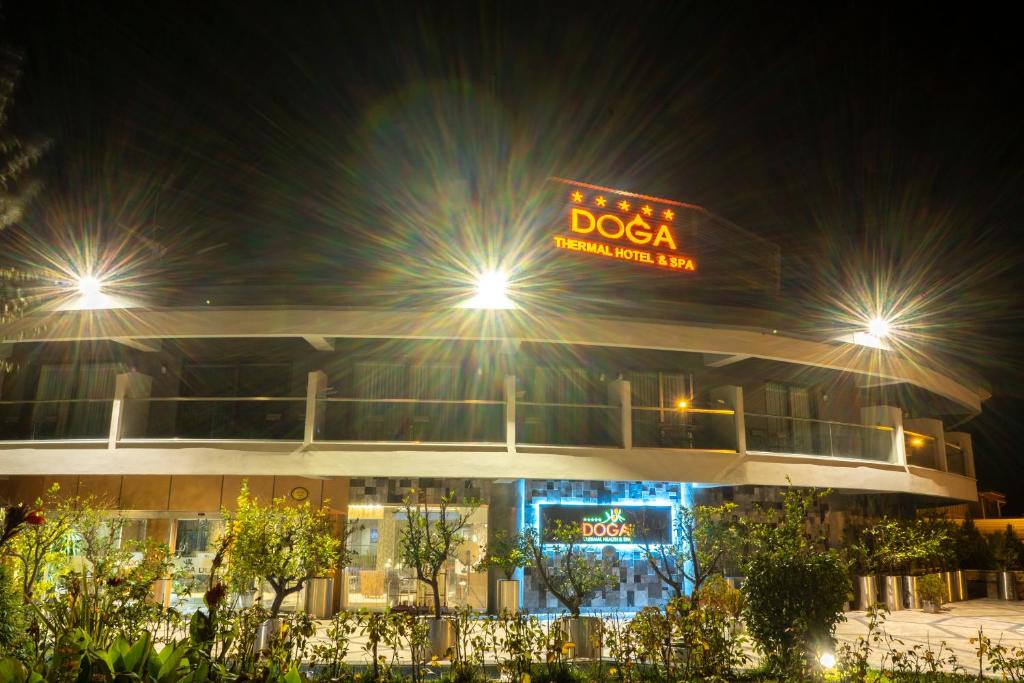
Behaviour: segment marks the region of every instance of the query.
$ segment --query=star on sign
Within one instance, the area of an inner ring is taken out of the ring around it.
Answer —
[[[642,209],[642,213],[646,216],[650,216],[654,213],[651,207],[647,205],[645,205]]]
[[[605,207],[607,203],[607,200],[602,196],[598,196],[595,200],[595,204],[599,207]]]
[[[630,209],[630,205],[627,201],[623,200],[616,205],[624,212],[626,212]]]
[[[667,220],[671,221],[674,217],[674,213],[671,209],[666,209],[663,213],[664,218]]]
[[[572,201],[577,203],[582,202],[583,196],[581,192],[577,190],[572,193],[571,196]]]

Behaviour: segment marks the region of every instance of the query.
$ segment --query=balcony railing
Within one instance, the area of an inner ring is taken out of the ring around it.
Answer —
[[[344,398],[330,398],[317,401],[318,409],[324,409],[322,427],[314,438],[325,441],[356,441],[464,443],[502,443],[505,439],[505,402],[495,400],[367,399]]]
[[[126,414],[139,418],[124,422],[121,437],[128,439],[254,440],[302,440],[305,417],[305,397],[150,397],[125,400]]]
[[[641,447],[671,448],[731,451],[737,450],[735,411],[728,409],[708,409],[693,407],[678,409],[651,407],[634,407],[632,411],[632,433],[634,446]]]
[[[516,401],[516,440],[518,444],[533,445],[618,447],[622,444],[618,433],[622,412],[620,407],[600,404],[576,404]]]
[[[17,401],[0,401],[0,441],[94,440],[107,441],[109,433],[113,399],[98,399],[81,398],[77,399],[64,399]]]
[[[181,440],[216,441],[224,440],[405,443],[484,444],[514,449],[514,445],[662,449],[738,452],[741,433],[746,436],[746,451],[786,455],[808,455],[894,463],[897,458],[894,428],[752,413],[737,414],[730,406],[738,389],[724,386],[710,408],[691,405],[684,408],[631,406],[629,383],[608,384],[608,403],[562,403],[518,400],[515,377],[505,377],[503,399],[356,398],[327,396],[327,375],[311,372],[306,396],[192,397],[149,397],[149,379],[136,373],[119,374],[114,399],[0,400],[0,441],[94,440],[115,448],[122,442]],[[927,435],[906,431],[904,445],[908,464],[940,468],[939,441]],[[970,470],[967,454],[956,444],[945,443],[947,471],[965,474]]]
[[[753,451],[786,454],[820,456],[889,462],[893,461],[893,431],[890,427],[860,425],[848,423],[824,421],[805,418],[787,417],[750,413],[745,413],[747,449]]]

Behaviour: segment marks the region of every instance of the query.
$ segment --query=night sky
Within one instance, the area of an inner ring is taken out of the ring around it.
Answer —
[[[157,245],[139,277],[155,286],[191,284],[248,286],[277,281],[300,295],[362,278],[397,286],[435,275],[428,264],[434,244],[468,242],[493,257],[516,228],[510,214],[528,211],[534,189],[549,176],[569,177],[699,204],[782,247],[784,293],[820,313],[841,296],[853,297],[874,282],[917,303],[912,321],[941,352],[978,369],[995,394],[971,426],[982,486],[1008,492],[1011,510],[1024,512],[1024,478],[1018,446],[1022,438],[1022,252],[1018,237],[1024,217],[1024,113],[1019,94],[1024,74],[1017,24],[984,5],[967,14],[931,4],[789,3],[559,3],[53,2],[5,2],[2,40],[23,52],[25,64],[9,126],[25,137],[49,137],[54,146],[35,172],[47,188],[23,224],[0,237],[0,249],[75,243],[84,236],[109,244],[140,234]],[[423,212],[462,211],[472,203],[474,233],[424,237]]]

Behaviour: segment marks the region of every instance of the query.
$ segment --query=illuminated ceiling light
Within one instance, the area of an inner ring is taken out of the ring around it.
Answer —
[[[677,407],[680,409],[685,409],[689,407],[689,404],[687,400],[683,399],[682,399],[677,402]]]
[[[509,310],[517,307],[507,294],[508,284],[508,278],[502,271],[492,270],[481,274],[477,279],[476,286],[476,295],[459,306],[463,308]]]
[[[91,275],[87,275],[80,277],[77,283],[77,288],[80,293],[85,296],[94,296],[100,294],[102,288],[102,284],[99,279]]]
[[[924,439],[919,437],[915,437],[910,440],[910,445],[913,447],[920,447],[924,445]]]
[[[868,329],[869,334],[879,339],[883,339],[889,334],[890,330],[889,322],[882,318],[876,317],[869,322]]]

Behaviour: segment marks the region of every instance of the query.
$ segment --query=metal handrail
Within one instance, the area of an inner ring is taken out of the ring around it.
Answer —
[[[729,415],[735,415],[735,410],[731,409],[718,409],[696,408],[691,407],[683,408],[672,406],[662,407],[640,406],[633,406],[632,410],[639,410],[655,412],[682,413],[714,414]]]
[[[251,397],[193,397],[150,397],[126,398],[127,401],[160,402],[257,402],[280,401],[302,402],[306,401],[305,397],[284,396],[280,397],[269,397],[265,396]]]
[[[353,398],[329,397],[316,400],[328,402],[369,403],[419,404],[421,403],[434,404],[482,405],[504,405],[505,401],[499,400],[471,399],[458,400],[444,399],[422,399],[400,398]]]
[[[925,439],[925,440],[934,441],[936,440],[934,436],[932,436],[911,431],[904,429],[904,435],[908,436]]]
[[[789,420],[807,422],[830,425],[836,425],[892,432],[893,428],[888,426],[880,425],[868,425],[815,419],[809,418],[786,416],[762,414],[745,412],[745,416],[769,418],[780,420]]]
[[[0,400],[0,405],[18,405],[51,404],[78,403],[103,403],[112,402],[116,399],[112,398],[82,398],[60,399],[44,399],[22,400]]]
[[[616,405],[594,404],[562,403],[536,402],[517,401],[516,406],[554,407],[567,408],[588,408],[615,409],[621,407]]]

